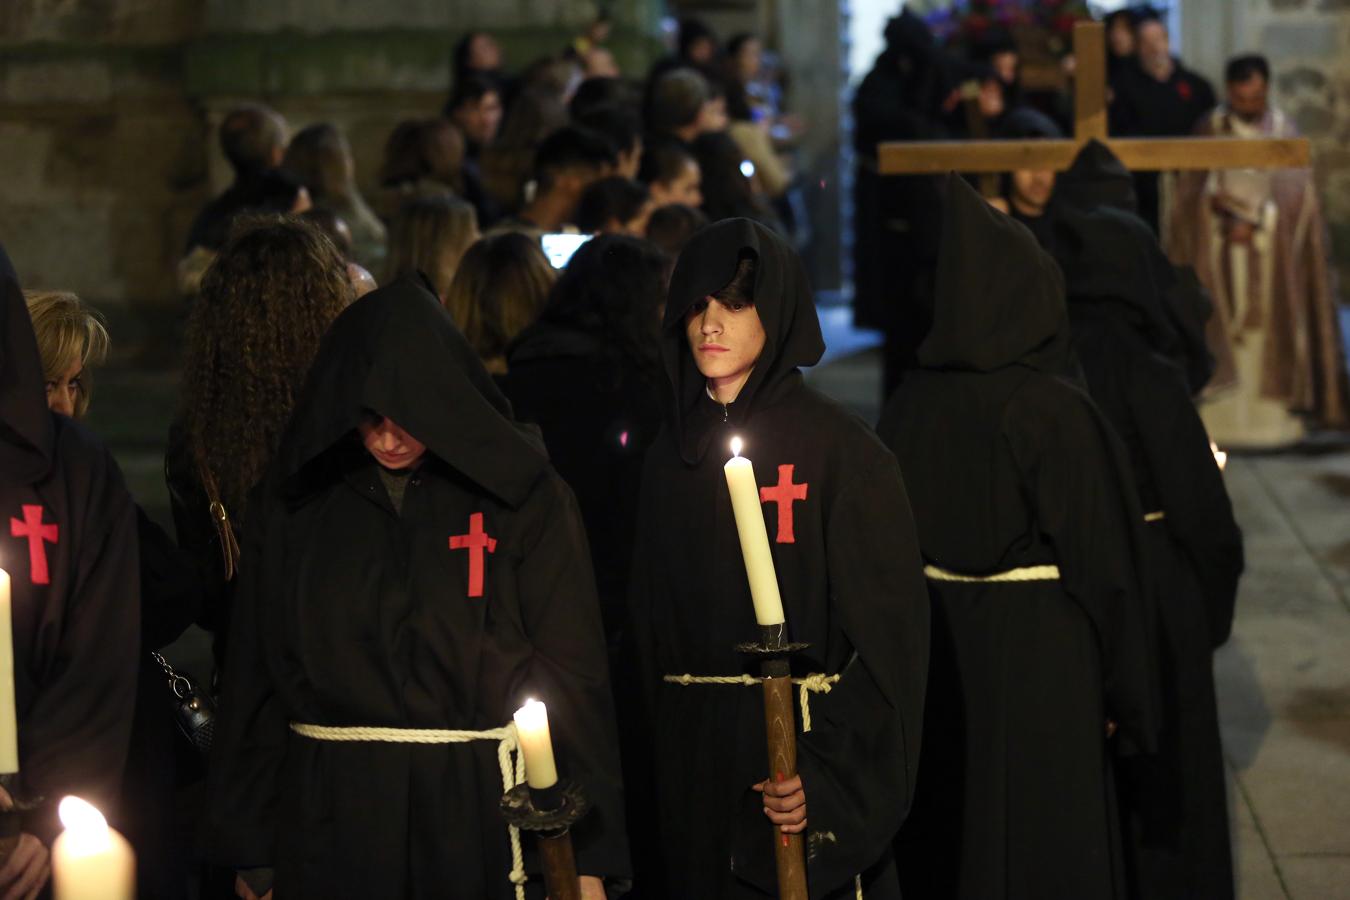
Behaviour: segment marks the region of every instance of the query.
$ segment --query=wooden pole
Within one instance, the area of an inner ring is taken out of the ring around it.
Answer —
[[[797,775],[796,733],[791,680],[785,659],[766,662],[763,684],[763,693],[770,779],[783,782]],[[781,900],[808,900],[803,834],[784,834],[775,824],[773,833],[778,882],[778,895]],[[771,666],[776,670],[772,676],[768,670]]]
[[[1104,26],[1100,22],[1080,21],[1074,26],[1073,41],[1075,60],[1074,105],[1074,140],[1081,144],[1091,139],[1106,140],[1108,133],[1106,91],[1106,54]]]
[[[550,900],[581,900],[581,893],[570,834],[568,830],[556,835],[539,834],[538,843],[540,859],[546,891]]]

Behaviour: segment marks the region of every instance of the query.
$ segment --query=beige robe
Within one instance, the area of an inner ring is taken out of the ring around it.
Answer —
[[[1192,266],[1214,298],[1215,310],[1207,334],[1218,364],[1215,375],[1202,398],[1201,413],[1213,439],[1228,446],[1266,447],[1293,444],[1304,436],[1305,426],[1344,427],[1347,423],[1348,389],[1335,302],[1328,269],[1325,231],[1311,170],[1232,170],[1178,174],[1164,216],[1164,246],[1175,263]],[[1198,134],[1258,138],[1295,137],[1298,132],[1285,114],[1272,108],[1259,123],[1246,123],[1221,106],[1200,122]],[[1229,228],[1240,220],[1253,226],[1253,238],[1245,244],[1230,240]]]

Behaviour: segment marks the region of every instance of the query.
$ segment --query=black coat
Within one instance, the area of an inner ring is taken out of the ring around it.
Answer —
[[[1074,340],[1092,396],[1127,446],[1139,501],[1152,515],[1145,546],[1150,586],[1159,612],[1156,644],[1160,651],[1160,743],[1158,753],[1131,761],[1122,768],[1122,797],[1135,895],[1149,898],[1232,897],[1234,892],[1223,763],[1211,655],[1230,633],[1239,576],[1243,568],[1242,537],[1200,418],[1192,404],[1184,375],[1166,355],[1175,342],[1165,310],[1166,299],[1146,276],[1156,243],[1144,222],[1128,214],[1105,208],[1060,219],[1061,263],[1066,276]]]
[[[798,761],[808,807],[808,874],[813,897],[853,896],[855,875],[862,874],[867,897],[897,897],[898,887],[889,843],[910,805],[918,756],[927,652],[928,608],[904,485],[894,460],[863,422],[805,385],[797,367],[816,363],[824,349],[812,299],[801,264],[780,238],[749,220],[728,220],[700,231],[683,251],[672,280],[661,349],[673,392],[665,426],[646,458],[632,592],[633,630],[655,738],[654,781],[667,897],[732,898],[774,896],[773,844],[776,834],[751,786],[768,776],[762,692],[744,686],[671,684],[665,675],[725,676],[758,671],[733,648],[758,634],[723,469],[732,435],[740,435],[764,491],[789,481],[800,492],[796,501],[765,502],[764,511],[791,639],[811,644],[793,660],[796,673],[841,674],[831,692],[810,699],[811,731],[798,736]],[[725,408],[710,400],[685,338],[685,310],[729,281],[742,251],[756,256],[755,307],[767,333],[766,347],[738,400]]]
[[[106,449],[83,427],[47,409],[42,365],[27,308],[10,261],[0,247],[0,517],[0,555],[11,578],[14,673],[20,765],[18,793],[28,799],[42,797],[46,803],[25,819],[24,828],[49,843],[59,830],[55,814],[58,801],[68,793],[82,796],[101,807],[115,825],[120,819],[117,802],[131,728],[140,648],[140,597],[135,510],[118,467]]]
[[[1162,302],[1153,306],[1153,315],[1164,319],[1152,335],[1154,349],[1175,363],[1185,374],[1190,394],[1198,395],[1209,382],[1216,364],[1206,339],[1206,324],[1213,312],[1213,303],[1191,268],[1172,265],[1152,235],[1144,243],[1137,265],[1125,274],[1132,281],[1142,280],[1150,283]],[[1110,149],[1094,139],[1086,144],[1076,157],[1071,167],[1057,178],[1049,220],[1072,219],[1077,215],[1105,208],[1122,214],[1137,215],[1138,205],[1132,176]],[[1052,238],[1037,234],[1042,246],[1053,254],[1060,255]],[[1077,276],[1081,279],[1091,273],[1086,270]]]
[[[661,427],[661,408],[657,374],[626,358],[605,351],[601,338],[567,326],[540,321],[522,333],[512,348],[504,388],[518,420],[538,424],[554,468],[575,493],[587,531],[607,635],[611,647],[617,646],[625,610],[644,455]]]
[[[927,563],[959,575],[979,577],[1024,567],[1056,565],[1060,579],[1004,583],[929,580],[933,602],[933,658],[926,704],[924,753],[914,811],[902,834],[900,869],[907,898],[1095,898],[1119,896],[1122,880],[1105,729],[1108,718],[1120,724],[1118,742],[1147,747],[1152,739],[1147,617],[1139,582],[1141,517],[1118,442],[1086,394],[1060,375],[1071,366],[1060,272],[1024,227],[992,209],[960,179],[950,175],[946,187],[933,328],[919,351],[920,369],[907,375],[883,413],[878,432],[897,455],[911,492],[922,553]]]
[[[323,343],[269,476],[251,503],[210,783],[207,842],[214,861],[234,868],[275,867],[278,897],[433,896],[511,897],[509,835],[497,807],[504,789],[495,740],[452,745],[321,741],[297,736],[287,724],[483,730],[501,728],[528,696],[546,701],[560,774],[583,782],[595,807],[572,832],[582,874],[623,876],[628,871],[620,779],[603,637],[585,538],[572,494],[552,470],[541,447],[511,420],[508,406],[458,331],[425,286],[405,278],[356,302],[336,320]],[[369,409],[388,416],[428,446],[426,458],[407,483],[400,514],[394,510],[376,466],[352,432]],[[475,549],[455,546],[454,537],[484,531],[494,542]]]

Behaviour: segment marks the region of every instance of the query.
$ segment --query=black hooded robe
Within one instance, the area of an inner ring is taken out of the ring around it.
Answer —
[[[979,900],[1118,897],[1123,884],[1106,730],[1108,717],[1122,730],[1113,742],[1147,746],[1151,738],[1146,621],[1138,584],[1138,508],[1112,433],[1085,393],[1059,375],[1069,367],[1068,327],[1059,272],[1026,229],[991,208],[959,178],[950,175],[946,183],[933,329],[919,349],[920,368],[907,375],[883,413],[878,432],[897,455],[912,495],[921,549],[928,565],[973,579],[1026,567],[1057,565],[1060,579],[996,583],[929,579],[933,608],[932,663],[925,706],[924,747],[915,806],[898,842],[904,896]]]
[[[11,263],[0,247],[0,562],[10,575],[15,688],[20,766],[18,793],[25,799],[43,798],[46,802],[25,818],[23,828],[49,844],[60,829],[55,810],[64,795],[76,794],[99,806],[114,826],[119,824],[118,796],[130,738],[140,650],[139,563],[135,509],[116,462],[98,440],[69,418],[49,412],[45,400],[45,380],[30,318]]]
[[[1148,268],[1164,298],[1163,309],[1174,338],[1164,347],[1154,347],[1184,370],[1191,396],[1199,395],[1213,375],[1216,361],[1207,343],[1207,323],[1213,312],[1213,302],[1191,267],[1173,265],[1154,240],[1148,247]],[[1057,178],[1051,206],[1052,219],[1105,207],[1132,214],[1139,213],[1132,175],[1105,144],[1093,139],[1084,145],[1069,168]],[[1042,240],[1042,246],[1054,253],[1049,242]]]
[[[1234,889],[1225,782],[1213,672],[1213,651],[1226,640],[1231,628],[1238,579],[1243,569],[1242,536],[1183,373],[1166,355],[1177,339],[1150,271],[1159,252],[1148,225],[1130,214],[1102,207],[1094,212],[1060,217],[1060,262],[1066,278],[1074,342],[1092,395],[1127,447],[1139,499],[1149,517],[1145,545],[1150,590],[1157,596],[1160,700],[1159,752],[1129,760],[1119,770],[1133,893],[1146,898],[1233,897]]]
[[[625,876],[628,868],[617,750],[603,636],[585,537],[574,500],[534,440],[512,422],[508,405],[433,295],[407,278],[357,301],[336,320],[321,347],[268,479],[251,502],[229,651],[229,670],[209,778],[207,845],[214,861],[238,870],[274,866],[277,897],[512,898],[509,834],[497,808],[504,790],[496,740],[451,745],[324,741],[293,734],[287,724],[474,730],[500,729],[528,696],[546,702],[560,775],[583,782],[594,808],[572,831],[581,875]],[[409,477],[397,512],[376,464],[352,433],[368,409],[386,415],[427,445],[427,458]],[[531,896],[543,896],[537,875],[531,878]]]
[[[762,691],[743,685],[679,685],[663,681],[664,675],[731,676],[758,671],[734,650],[736,643],[759,636],[723,469],[733,434],[742,437],[762,491],[778,494],[763,505],[791,640],[812,645],[794,660],[794,674],[842,675],[831,691],[808,700],[813,729],[798,737],[798,761],[807,803],[808,874],[813,898],[853,897],[859,873],[868,899],[899,896],[890,843],[909,806],[918,756],[927,655],[928,608],[905,490],[895,460],[861,421],[806,386],[797,367],[816,363],[824,348],[802,265],[780,237],[747,219],[720,221],[694,236],[674,270],[663,335],[663,359],[675,392],[671,417],[650,450],[645,465],[632,588],[632,625],[654,730],[656,798],[665,863],[663,893],[674,900],[776,897],[772,842],[776,833],[751,785],[768,776]],[[730,281],[742,252],[758,259],[753,298],[768,339],[758,364],[736,402],[724,408],[710,399],[685,338],[685,310]]]

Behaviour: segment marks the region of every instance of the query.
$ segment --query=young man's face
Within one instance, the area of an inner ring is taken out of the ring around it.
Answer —
[[[1136,33],[1137,51],[1141,62],[1147,67],[1164,65],[1170,61],[1170,42],[1166,27],[1160,21],[1146,21],[1139,26]]]
[[[700,373],[707,379],[728,379],[748,373],[756,363],[766,344],[766,333],[753,303],[725,302],[706,296],[686,313],[686,335]]]
[[[1260,74],[1254,74],[1245,81],[1230,83],[1226,86],[1228,107],[1240,118],[1249,122],[1259,121],[1266,114],[1268,102],[1268,83]]]
[[[668,181],[655,181],[649,186],[652,198],[656,207],[673,204],[682,204],[696,208],[700,207],[703,201],[701,190],[701,171],[696,161],[688,159],[676,177]]]
[[[499,95],[494,91],[489,91],[477,100],[467,100],[455,109],[452,114],[452,119],[470,141],[480,146],[488,145],[495,139],[503,117],[503,109]]]
[[[1056,176],[1054,170],[1017,170],[1012,173],[1012,189],[1014,204],[1023,214],[1038,215],[1043,213],[1053,194]]]
[[[1133,55],[1135,51],[1135,38],[1134,29],[1127,17],[1119,16],[1113,20],[1107,34],[1107,39],[1112,54],[1118,57],[1127,57]]]
[[[411,468],[421,461],[426,451],[425,445],[420,442],[387,417],[372,414],[365,417],[357,427],[364,446],[380,465],[389,470],[401,470]]]

